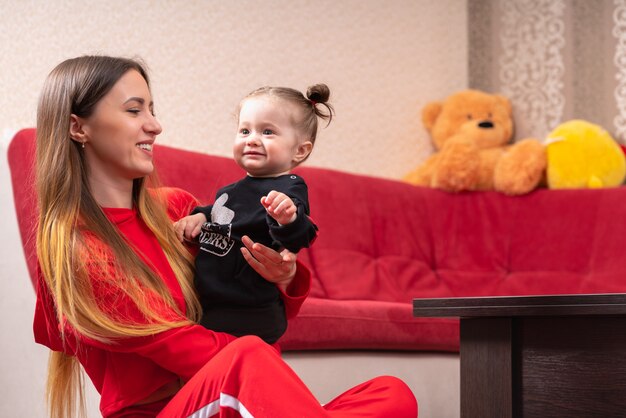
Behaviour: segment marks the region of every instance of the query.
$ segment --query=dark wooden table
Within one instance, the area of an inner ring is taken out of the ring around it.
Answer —
[[[460,317],[461,418],[578,417],[626,417],[626,294],[596,294],[586,295],[413,299],[414,317]]]

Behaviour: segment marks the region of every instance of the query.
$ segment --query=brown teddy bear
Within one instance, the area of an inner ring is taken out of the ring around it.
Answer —
[[[436,152],[420,166],[405,176],[407,182],[417,185],[437,188],[450,192],[457,192],[467,190],[495,190],[511,195],[525,194],[536,188],[543,179],[546,166],[546,153],[543,145],[536,139],[525,139],[509,145],[513,132],[512,106],[509,100],[503,96],[490,94],[476,90],[463,90],[452,95],[442,102],[433,102],[426,105],[422,112],[422,120],[432,139]]]

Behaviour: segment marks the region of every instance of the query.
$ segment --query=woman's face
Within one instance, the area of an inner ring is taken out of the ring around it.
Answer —
[[[153,103],[150,91],[146,82],[139,72],[131,69],[121,77],[114,86],[97,104],[92,115],[84,119],[78,118],[83,135],[84,145],[84,153],[91,185],[96,188],[98,184],[111,186],[132,184],[132,180],[150,174],[153,170],[153,162],[152,147],[156,137],[163,130],[153,113]]]

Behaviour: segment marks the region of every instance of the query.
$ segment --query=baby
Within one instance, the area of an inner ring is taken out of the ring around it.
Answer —
[[[197,256],[195,284],[204,311],[200,324],[210,329],[237,335],[257,335],[269,343],[275,343],[286,330],[287,320],[280,290],[253,270],[243,257],[241,240],[243,236],[278,250],[285,248],[294,253],[305,247],[309,247],[317,235],[317,226],[310,220],[307,186],[301,177],[291,174],[291,170],[307,159],[313,148],[317,132],[317,117],[330,121],[334,112],[332,106],[327,103],[330,93],[327,85],[319,84],[308,88],[306,97],[297,90],[281,87],[263,87],[252,92],[240,102],[238,117],[238,130],[233,149],[234,159],[247,173],[246,177],[219,190],[213,205],[195,208],[191,215],[181,219],[176,225],[177,232],[189,241],[199,235],[200,250]]]

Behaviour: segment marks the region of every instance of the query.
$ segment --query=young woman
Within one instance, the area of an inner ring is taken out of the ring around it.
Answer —
[[[153,113],[153,104],[146,70],[136,61],[102,56],[85,56],[61,62],[48,76],[41,95],[37,115],[37,186],[40,215],[37,233],[37,249],[40,272],[34,327],[36,341],[51,348],[47,396],[52,417],[74,416],[76,399],[82,399],[79,363],[101,394],[100,409],[104,417],[187,417],[191,416],[296,417],[356,416],[413,417],[417,414],[416,401],[406,385],[393,377],[378,378],[359,385],[322,407],[274,349],[256,337],[235,337],[195,325],[201,310],[193,288],[193,257],[176,237],[172,222],[187,214],[199,202],[182,190],[153,188],[152,146],[161,128]],[[265,279],[277,285],[289,316],[295,315],[308,292],[311,278],[305,267],[296,264],[293,253],[279,253],[245,238],[245,258]]]

